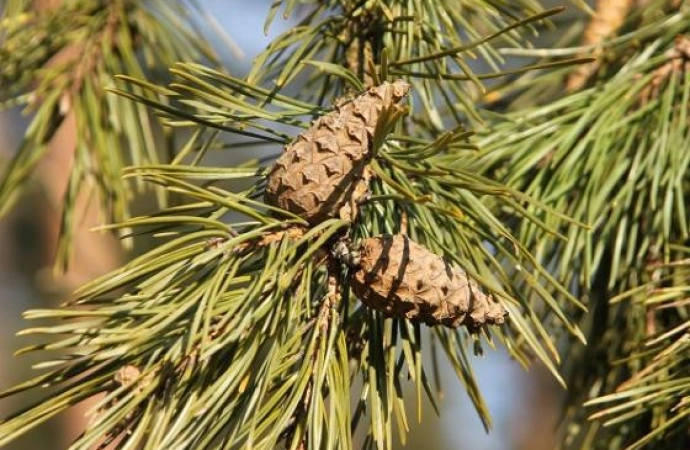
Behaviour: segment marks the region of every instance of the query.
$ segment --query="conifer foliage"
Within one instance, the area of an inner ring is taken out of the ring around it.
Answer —
[[[651,1],[649,9],[630,6],[632,13],[578,47],[577,32],[566,33],[552,49],[534,49],[528,38],[550,29],[583,31],[586,14],[552,22],[562,8],[545,10],[535,1],[275,0],[267,14],[267,28],[279,14],[296,23],[261,52],[247,76],[239,78],[217,64],[194,26],[177,27],[172,11],[194,11],[188,2],[64,0],[66,10],[37,11],[30,2],[7,0],[0,25],[2,51],[13,63],[0,70],[5,106],[26,102],[36,111],[21,149],[3,174],[0,199],[13,198],[41,155],[66,94],[85,122],[74,178],[81,181],[86,167],[96,165],[103,206],[117,221],[104,227],[125,237],[146,236],[152,246],[119,269],[81,287],[59,308],[26,311],[25,318],[44,322],[21,332],[40,339],[20,352],[40,352],[45,358],[36,377],[0,393],[0,398],[39,390],[43,399],[0,421],[0,447],[86,398],[98,398],[87,427],[69,448],[224,449],[391,449],[396,436],[404,443],[410,421],[420,419],[423,399],[436,406],[435,365],[422,364],[422,353],[443,351],[488,430],[492,422],[473,373],[471,354],[501,344],[520,365],[543,364],[570,391],[563,429],[563,445],[570,448],[633,449],[652,443],[675,448],[687,441],[689,403],[686,191],[689,181],[687,168],[690,10],[675,1]],[[63,47],[84,42],[94,53],[75,87],[69,84],[69,68],[48,63]],[[136,197],[131,180],[157,189],[160,207],[149,214],[129,218],[127,201]],[[258,145],[273,146],[277,160],[250,159],[230,166],[212,165],[213,157]],[[150,113],[172,139],[162,143],[148,135]],[[530,56],[531,64],[505,67],[505,55]],[[166,76],[141,69],[140,60],[170,68]],[[101,22],[110,30],[94,41],[86,32]],[[406,383],[412,384],[416,414],[404,397]],[[21,23],[42,24],[38,39]],[[36,46],[29,55],[20,52],[23,42]],[[68,21],[64,11],[79,11],[78,20]],[[65,234],[73,212],[65,209]]]

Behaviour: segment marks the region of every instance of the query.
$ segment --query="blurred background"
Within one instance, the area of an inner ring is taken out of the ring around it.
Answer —
[[[65,126],[53,145],[49,160],[39,170],[40,175],[26,196],[8,218],[0,221],[0,385],[2,391],[32,375],[31,364],[35,362],[35,356],[17,358],[12,356],[16,350],[32,343],[27,339],[14,335],[27,325],[21,315],[25,309],[56,306],[64,295],[82,283],[117,266],[124,257],[109,237],[88,230],[101,219],[96,214],[83,214],[76,236],[75,263],[67,276],[53,279],[51,266],[59,224],[57,213],[67,177],[60,169],[68,152],[60,151],[74,141],[73,127]],[[546,372],[536,367],[526,372],[500,349],[495,351],[488,349],[483,357],[475,357],[474,366],[493,419],[493,429],[487,434],[461,385],[445,360],[441,364],[441,413],[439,418],[428,404],[421,423],[412,420],[409,440],[404,448],[495,450],[537,450],[554,448],[558,409],[563,392]],[[209,29],[208,33],[228,69],[236,75],[243,75],[249,68],[253,57],[267,45],[271,38],[291,24],[281,19],[276,20],[268,37],[263,32],[263,22],[271,2],[267,0],[232,2],[225,0],[199,0],[199,4],[226,34],[228,39],[219,38],[216,29]],[[84,405],[67,415],[51,421],[28,436],[9,445],[1,450],[64,449],[83,425],[88,405]],[[0,169],[16,149],[27,124],[18,110],[0,112]],[[0,400],[0,417],[22,406],[14,399]],[[147,205],[143,204],[136,209],[147,211]],[[414,402],[414,395],[410,392],[409,400]]]

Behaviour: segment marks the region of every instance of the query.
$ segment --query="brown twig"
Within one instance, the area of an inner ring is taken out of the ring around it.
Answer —
[[[667,61],[654,71],[654,76],[645,88],[639,93],[639,102],[642,107],[658,97],[662,87],[666,84],[673,75],[690,72],[690,39],[686,36],[677,36],[674,47],[666,53]]]
[[[582,46],[591,47],[595,47],[591,55],[584,54],[579,56],[593,56],[598,59],[591,63],[578,66],[577,70],[570,75],[566,81],[566,88],[568,92],[573,92],[582,88],[596,72],[600,68],[604,51],[604,41],[613,36],[618,32],[633,5],[633,0],[597,0],[595,12],[583,35],[582,42]]]

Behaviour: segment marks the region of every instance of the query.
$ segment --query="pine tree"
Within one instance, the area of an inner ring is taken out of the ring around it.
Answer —
[[[74,199],[87,182],[95,185],[110,224],[103,227],[124,239],[146,236],[149,248],[115,271],[82,286],[58,308],[27,311],[26,318],[46,323],[23,331],[45,340],[22,351],[45,354],[41,375],[0,393],[4,397],[42,390],[44,399],[0,422],[0,447],[84,399],[103,394],[88,426],[69,449],[103,448],[192,449],[285,449],[353,448],[353,434],[363,432],[365,448],[391,448],[395,433],[403,437],[426,396],[435,406],[434,370],[422,363],[422,353],[443,351],[488,430],[492,424],[467,356],[501,344],[521,365],[543,364],[568,391],[561,431],[563,449],[686,448],[690,440],[690,264],[685,193],[689,190],[690,5],[678,0],[623,1],[599,0],[593,12],[583,2],[571,2],[581,13],[563,15],[563,8],[545,10],[537,1],[345,0],[275,0],[267,16],[266,27],[280,14],[297,22],[259,54],[246,78],[235,76],[218,63],[190,16],[197,6],[186,1],[64,0],[60,8],[40,11],[32,1],[6,0],[0,25],[2,105],[24,105],[33,116],[19,151],[5,169],[0,186],[0,214],[9,212],[67,111],[74,111],[81,131],[65,201],[58,268],[68,264]],[[274,146],[277,160],[249,160],[232,167],[213,166],[212,154],[251,148],[258,144]],[[146,216],[129,213],[143,187],[153,188],[159,204]],[[403,401],[403,385],[413,384],[418,410],[412,414]],[[551,40],[546,48],[534,48],[533,35],[541,33]]]

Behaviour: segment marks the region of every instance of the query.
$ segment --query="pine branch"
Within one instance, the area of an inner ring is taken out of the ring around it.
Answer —
[[[564,88],[571,93],[605,83],[626,65],[634,54],[636,46],[652,45],[660,35],[659,30],[664,30],[663,36],[667,39],[679,34],[683,34],[686,28],[684,24],[687,10],[672,0],[652,0],[643,6],[639,5],[630,9],[623,23],[617,25],[606,39],[594,42],[592,37],[586,40],[583,34],[590,22],[589,18],[574,14],[559,23],[559,35],[547,39],[555,42],[550,48],[508,48],[500,49],[500,53],[505,56],[518,56],[532,59],[538,57],[538,64],[547,64],[570,57],[591,56],[595,58],[588,64],[563,68],[563,70],[531,71],[496,84],[483,99],[488,109],[513,110],[547,104],[555,98],[561,97]],[[568,83],[576,82],[578,86],[567,87]],[[592,21],[600,20],[592,17]],[[585,78],[580,77],[587,73]]]
[[[442,348],[488,430],[492,424],[473,372],[469,352],[495,345],[493,335],[525,366],[538,358],[561,382],[557,338],[585,339],[572,317],[581,314],[584,306],[552,272],[551,251],[581,245],[590,217],[555,201],[530,184],[520,187],[491,164],[505,157],[496,145],[516,130],[513,122],[486,143],[495,153],[482,152],[463,122],[480,120],[474,89],[481,89],[480,78],[469,69],[466,58],[477,53],[491,65],[501,60],[492,43],[501,38],[506,45],[526,45],[525,30],[555,12],[542,12],[531,2],[495,2],[494,9],[468,4],[464,12],[425,2],[330,2],[308,6],[302,23],[270,45],[246,80],[192,62],[176,64],[171,71],[173,81],[164,87],[137,76],[119,77],[117,102],[154,109],[165,126],[190,130],[192,135],[170,164],[140,164],[126,171],[127,177],[153,184],[182,201],[150,215],[123,220],[110,228],[124,235],[149,235],[161,244],[120,269],[83,287],[61,309],[27,312],[29,319],[45,319],[49,325],[24,332],[45,336],[47,341],[24,351],[58,351],[61,356],[40,366],[48,372],[1,395],[8,396],[36,389],[54,389],[55,394],[0,423],[0,446],[84,398],[105,393],[89,426],[70,448],[83,449],[115,442],[126,448],[340,448],[352,448],[352,434],[363,428],[369,447],[391,448],[395,427],[404,439],[409,420],[402,394],[405,377],[414,384],[419,412],[424,395],[435,402],[428,369],[422,365],[422,326],[416,321],[367,306],[366,291],[352,289],[358,265],[335,249],[344,242],[356,257],[361,243],[375,236],[404,233],[437,259],[455,265],[469,287],[467,314],[475,311],[475,286],[511,313],[507,325],[489,330],[488,323],[460,328],[432,328],[432,346]],[[294,182],[340,194],[351,187],[332,186],[334,169],[310,152],[330,151],[313,130],[328,133],[329,142],[366,156],[340,182],[369,185],[372,194],[343,217],[337,207],[317,219],[302,214],[293,195],[281,206],[268,193],[266,178],[277,172],[254,161],[230,168],[207,166],[206,157],[213,150],[267,143],[300,161],[299,148],[325,179],[303,177]],[[407,119],[399,93],[390,98],[387,81],[396,69],[414,86]],[[295,99],[280,89],[304,70],[309,77]],[[288,14],[300,1],[276,2],[274,12],[284,3]],[[227,132],[244,140],[227,144],[220,140]],[[532,176],[531,159],[515,169]],[[421,290],[427,285],[422,278],[405,286]],[[451,79],[459,73],[477,87]],[[276,75],[278,90],[265,86]],[[441,288],[436,304],[447,301]],[[360,30],[357,36],[341,35],[348,30]],[[383,262],[381,276],[404,277],[387,273]],[[360,100],[368,95],[377,97],[369,103]]]
[[[622,363],[638,369],[616,387],[614,393],[602,395],[590,401],[585,405],[597,410],[589,419],[603,421],[603,427],[617,427],[635,420],[652,422],[653,426],[643,432],[631,433],[629,450],[639,449],[654,442],[681,443],[687,441],[687,418],[690,413],[688,402],[690,391],[690,379],[687,368],[690,345],[690,319],[688,315],[688,287],[690,283],[688,268],[688,248],[677,248],[673,253],[683,258],[667,264],[653,264],[652,279],[649,283],[612,299],[612,303],[628,301],[645,313],[645,333],[642,346]]]
[[[372,70],[372,63],[380,61],[380,56],[387,48],[391,73],[406,77],[411,74],[425,74],[426,78],[413,76],[411,81],[419,100],[425,104],[424,112],[436,133],[442,132],[444,125],[441,118],[453,114],[478,124],[482,122],[476,104],[486,88],[471,67],[476,59],[498,77],[505,62],[498,49],[502,46],[522,48],[529,45],[526,35],[536,31],[536,25],[563,9],[558,8],[544,12],[538,2],[527,0],[508,2],[500,1],[479,5],[473,2],[461,2],[452,5],[441,2],[430,3],[425,1],[365,2],[346,0],[335,0],[297,8],[301,1],[275,1],[265,27],[270,26],[281,7],[286,8],[282,17],[290,17],[298,9],[301,13],[299,24],[279,37],[256,59],[248,80],[259,85],[273,80],[278,91],[293,80],[305,78],[311,94],[309,100],[321,102],[330,96],[343,94],[342,85],[302,62],[306,60],[344,61],[345,66],[369,85],[375,72],[383,69]],[[466,84],[444,81],[444,76],[449,74],[471,80]],[[572,2],[585,7],[582,1]]]
[[[188,3],[158,1],[136,2],[125,0],[109,1],[66,2],[60,7],[43,10],[32,9],[27,2],[11,0],[5,5],[0,31],[2,42],[0,53],[4,62],[0,74],[3,89],[1,100],[4,107],[24,106],[33,117],[19,149],[0,180],[0,215],[7,214],[20,197],[22,190],[67,116],[74,114],[80,139],[75,148],[70,181],[64,196],[58,263],[63,269],[69,260],[75,199],[91,179],[100,188],[99,195],[103,211],[117,222],[129,216],[129,200],[133,186],[121,182],[122,167],[127,164],[156,163],[167,158],[154,141],[160,138],[144,108],[116,97],[106,99],[104,88],[114,82],[114,75],[122,73],[144,78],[161,66],[166,67],[181,59],[214,58],[193,27],[180,19],[188,16]]]
[[[565,370],[569,380],[569,406],[563,432],[568,448],[640,448],[647,443],[671,448],[688,440],[682,428],[683,411],[678,415],[669,412],[683,397],[663,392],[664,383],[683,385],[688,373],[681,368],[684,358],[676,356],[679,365],[666,359],[669,371],[656,364],[667,345],[674,347],[673,330],[683,329],[688,306],[674,302],[662,313],[656,313],[657,289],[684,292],[688,281],[681,276],[668,276],[663,268],[687,257],[682,250],[689,235],[686,222],[688,171],[688,159],[685,150],[689,131],[687,101],[689,95],[687,45],[687,10],[660,17],[609,44],[620,54],[597,75],[600,84],[551,103],[507,116],[479,141],[483,150],[484,173],[500,175],[501,181],[536,198],[582,222],[592,224],[591,233],[575,228],[555,228],[568,237],[568,241],[553,241],[553,246],[541,240],[548,235],[534,224],[514,222],[514,232],[528,248],[535,248],[539,264],[553,268],[554,277],[575,290],[592,312],[580,322],[589,343],[587,349],[572,345]],[[597,407],[614,401],[620,408],[613,406],[591,416],[591,423],[580,405],[584,402]],[[643,390],[657,391],[659,403],[641,400]],[[577,317],[576,311],[566,307],[566,315]]]
[[[73,356],[47,364],[52,372],[3,395],[13,395],[38,386],[61,386],[62,393],[0,423],[0,445],[67,408],[76,388],[87,383],[80,395],[106,394],[92,423],[71,449],[88,448],[102,438],[132,447],[144,443],[153,448],[225,448],[240,445],[271,449],[277,446],[351,448],[351,433],[362,425],[378,448],[390,446],[395,422],[404,435],[409,417],[402,401],[402,377],[411,377],[418,396],[434,394],[421,363],[421,332],[418,324],[386,316],[363,306],[351,292],[349,269],[334,255],[333,245],[346,234],[353,243],[381,233],[395,233],[403,215],[408,218],[409,235],[460,266],[511,311],[510,329],[496,331],[513,354],[527,364],[532,352],[556,374],[557,353],[532,304],[537,299],[575,335],[579,335],[542,282],[577,304],[490,211],[502,209],[539,224],[543,220],[520,205],[530,199],[472,172],[475,156],[469,134],[459,129],[433,141],[393,134],[384,139],[391,126],[375,126],[372,139],[374,151],[372,197],[355,223],[336,218],[309,224],[305,219],[262,203],[266,169],[249,165],[234,168],[170,165],[138,166],[129,173],[184,197],[188,202],[153,215],[131,219],[113,227],[170,239],[120,269],[83,287],[63,309],[29,312],[27,317],[55,320],[72,319],[66,324],[30,329],[25,333],[66,336],[60,340],[26,350],[64,350]],[[307,127],[298,117],[320,110],[285,96],[272,94],[233,77],[192,65],[177,65],[174,74],[182,79],[166,88],[137,83],[160,95],[180,99],[170,103],[130,95],[162,111],[170,125],[198,127],[196,137],[212,126],[240,134],[256,128],[256,138],[271,142],[278,123]],[[446,328],[434,332],[488,429],[491,423],[469,363],[467,348],[481,349],[480,333],[493,345],[486,326],[467,333]],[[241,190],[223,188],[220,181],[249,181]],[[531,286],[519,293],[510,287],[514,276]],[[125,367],[138,381],[119,384]],[[231,212],[242,216],[233,224],[222,220]],[[360,394],[350,392],[357,377],[362,381]],[[350,396],[361,399],[355,411],[350,411]],[[382,112],[380,122],[392,120]],[[197,148],[194,137],[188,151]],[[500,263],[506,257],[513,265]]]

